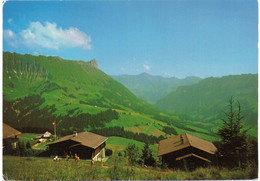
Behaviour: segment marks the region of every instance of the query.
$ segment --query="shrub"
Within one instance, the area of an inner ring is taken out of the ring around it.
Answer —
[[[108,170],[109,174],[111,180],[120,180],[119,176],[120,172],[120,169],[118,165],[119,158],[117,152],[115,152],[113,159],[113,166]]]
[[[113,152],[111,149],[106,149],[105,152],[106,157],[107,156],[111,156]]]

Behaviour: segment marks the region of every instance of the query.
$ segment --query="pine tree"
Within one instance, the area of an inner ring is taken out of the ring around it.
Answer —
[[[238,103],[238,108],[237,112],[235,112],[233,107],[234,101],[232,97],[229,101],[229,112],[225,112],[226,118],[222,120],[223,124],[222,126],[218,131],[218,135],[220,136],[221,140],[221,145],[219,151],[220,155],[222,156],[220,161],[226,165],[232,167],[239,166],[239,167],[243,165],[246,161],[247,145],[247,137],[246,133],[247,131],[241,123],[241,120],[245,117],[241,115],[241,106],[239,102]]]
[[[129,144],[125,150],[124,150],[126,158],[127,156],[128,158],[129,165],[131,165],[131,166],[135,164],[135,162],[136,164],[139,158],[139,150],[137,146],[133,143],[129,143]]]
[[[152,154],[152,152],[150,148],[148,143],[145,143],[144,147],[143,147],[141,159],[142,159],[144,164],[146,165],[153,166],[155,164],[155,160]]]
[[[31,149],[31,146],[30,142],[27,142],[26,145],[26,149]]]

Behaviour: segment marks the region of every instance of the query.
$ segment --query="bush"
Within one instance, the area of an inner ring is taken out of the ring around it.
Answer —
[[[111,149],[106,149],[105,152],[106,157],[107,156],[111,156],[113,152]]]

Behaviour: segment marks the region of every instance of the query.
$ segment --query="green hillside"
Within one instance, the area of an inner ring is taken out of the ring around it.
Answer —
[[[242,107],[242,112],[245,117],[244,122],[250,127],[254,127],[250,130],[256,137],[257,133],[257,128],[258,102],[258,74],[245,74],[243,75],[234,75],[226,76],[219,78],[215,78],[213,77],[202,80],[196,84],[189,86],[183,86],[178,88],[178,89],[156,103],[156,107],[161,109],[170,113],[177,113],[186,115],[187,119],[191,120],[197,124],[197,125],[201,124],[202,127],[215,128],[219,125],[220,119],[224,117],[223,111],[227,111],[227,107],[228,101],[232,95],[235,100],[240,102]]]
[[[121,110],[129,112],[137,112],[150,114],[158,112],[153,106],[139,99],[125,87],[97,68],[97,61],[93,60],[89,62],[67,60],[57,57],[35,56],[26,54],[22,55],[17,53],[3,52],[3,88],[4,110],[4,121],[15,127],[50,127],[52,121],[56,121],[60,126],[72,129],[76,127],[72,120],[77,119],[77,122],[83,122],[77,126],[79,129],[98,127],[98,124],[104,125],[103,117],[106,117],[108,122],[113,119],[118,119],[118,114],[114,113],[116,111],[106,111],[113,109]],[[84,121],[86,119],[90,120],[88,122]],[[84,122],[85,126],[81,127]]]
[[[146,73],[141,73],[143,74],[135,75],[125,75],[111,76],[115,79],[124,85],[130,90],[138,97],[150,103],[154,104],[157,100],[161,99],[171,92],[175,90],[180,86],[187,85],[191,85],[198,82],[201,79],[197,77],[188,77],[184,79],[180,79],[173,77],[169,78],[165,78],[160,76],[153,76]]]
[[[3,52],[3,121],[13,127],[25,133],[28,132],[41,133],[47,130],[53,132],[52,122],[56,122],[58,135],[64,135],[71,134],[73,130],[84,131],[92,131],[107,136],[117,136],[144,142],[145,140],[151,144],[158,143],[159,139],[187,131],[187,126],[177,123],[182,120],[177,116],[177,120],[166,120],[159,115],[168,116],[161,113],[151,105],[138,98],[125,87],[97,68],[97,61],[93,60],[89,62],[67,60],[57,57],[48,57],[44,56],[22,55],[17,53]],[[208,135],[208,132],[204,130],[200,137],[210,140],[214,140],[214,135]],[[193,128],[193,134],[200,134]]]
[[[57,134],[61,136],[71,134],[73,130],[84,131],[90,131],[110,137],[113,136],[122,137],[142,142],[148,142],[153,145],[158,143],[158,141],[170,136],[186,132],[204,139],[212,141],[217,140],[214,129],[220,125],[217,119],[209,123],[204,120],[211,118],[210,116],[221,113],[221,110],[217,110],[211,114],[210,113],[201,120],[194,119],[197,115],[187,107],[187,112],[183,109],[185,114],[181,114],[182,111],[176,109],[174,114],[169,115],[160,111],[148,103],[138,98],[125,87],[121,84],[100,70],[97,65],[97,61],[93,60],[89,62],[67,60],[57,57],[53,57],[26,55],[22,55],[17,53],[3,52],[3,121],[13,127],[24,133],[41,133],[47,130],[53,132],[52,122],[56,121],[57,129]],[[177,90],[182,90],[183,87]]]
[[[76,105],[87,105],[88,107],[97,106],[107,108],[118,108],[124,110],[132,110],[140,112],[151,112],[156,110],[152,106],[140,100],[127,89],[119,83],[115,81],[95,66],[96,59],[89,62],[64,60],[58,57],[51,57],[27,55],[7,52],[3,54],[4,100],[14,100],[17,98],[22,98],[28,95],[34,95],[32,94],[40,95],[45,99],[48,105],[53,104],[59,109],[59,113],[64,113],[64,104],[70,104],[66,107],[72,107]]]

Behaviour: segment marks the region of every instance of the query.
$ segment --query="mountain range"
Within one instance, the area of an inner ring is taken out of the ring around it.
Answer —
[[[216,132],[221,124],[221,119],[225,117],[225,113],[227,109],[228,102],[231,97],[235,100],[234,105],[236,107],[238,102],[240,103],[243,110],[244,119],[243,122],[251,129],[248,131],[257,136],[258,105],[258,74],[252,74],[232,75],[220,77],[211,77],[203,79],[196,77],[188,77],[184,79],[178,79],[174,77],[170,78],[165,78],[158,76],[153,76],[146,73],[143,73],[139,75],[127,75],[111,76],[126,86],[140,98],[146,100],[162,111],[172,115],[177,115],[182,118],[179,121],[191,127],[195,126]]]
[[[240,101],[246,116],[245,122],[251,126],[257,124],[257,75],[240,75],[217,78],[212,77],[203,80],[197,77],[190,77],[181,80],[176,78],[165,78],[143,74],[135,76],[117,76],[129,81],[128,85],[135,85],[136,90],[142,95],[151,94],[147,97],[157,97],[149,100],[156,105],[154,106],[139,98],[135,95],[122,84],[98,68],[98,61],[94,59],[88,62],[83,61],[65,60],[59,57],[49,56],[35,56],[27,54],[23,55],[17,53],[3,52],[3,121],[15,128],[24,132],[31,131],[35,132],[52,130],[52,121],[56,122],[58,133],[63,134],[77,130],[100,131],[109,136],[119,136],[133,139],[156,140],[176,134],[187,133],[209,140],[215,140],[215,133],[221,124],[220,120],[229,98],[233,96]],[[256,127],[249,133],[257,137]]]
[[[201,78],[192,76],[184,78],[185,79],[179,79],[175,77],[167,78],[159,76],[155,76],[145,73],[141,73],[143,74],[135,75],[112,75],[111,77],[118,81],[124,85],[138,97],[152,104],[154,104],[159,100],[163,98],[171,92],[175,90],[180,86],[189,85],[196,83],[201,80]]]

